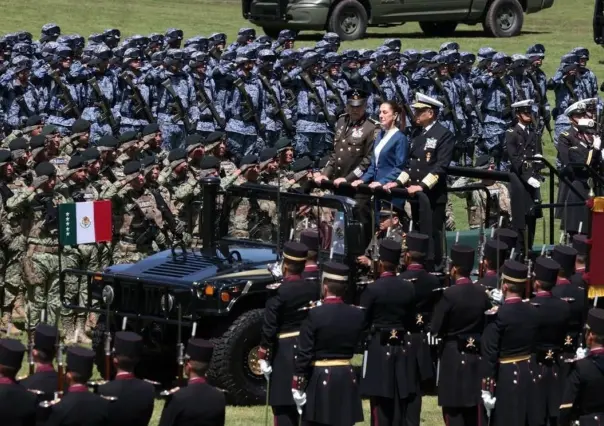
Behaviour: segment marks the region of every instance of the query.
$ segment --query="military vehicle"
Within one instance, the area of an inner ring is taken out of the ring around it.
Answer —
[[[401,25],[407,22],[418,22],[423,32],[430,37],[448,37],[453,35],[457,26],[461,24],[475,25],[480,23],[488,35],[495,37],[510,37],[520,34],[524,19],[524,14],[531,14],[553,6],[554,0],[402,0],[242,0],[243,17],[256,25],[262,27],[267,35],[275,38],[281,29],[324,31],[335,32],[344,40],[355,40],[363,37],[368,27],[391,27]]]

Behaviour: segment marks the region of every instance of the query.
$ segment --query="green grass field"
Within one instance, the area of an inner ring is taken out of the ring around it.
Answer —
[[[213,32],[225,32],[232,41],[239,28],[250,24],[242,18],[240,3],[235,1],[212,3],[201,0],[134,0],[125,2],[120,0],[80,0],[76,2],[69,0],[2,0],[0,4],[3,11],[2,31],[10,32],[22,29],[30,31],[37,38],[42,24],[52,21],[60,25],[64,33],[77,32],[85,36],[113,26],[121,29],[123,37],[139,33],[163,32],[169,27],[178,27],[184,30],[185,38],[198,34],[208,35]],[[508,54],[523,53],[530,44],[543,43],[547,50],[544,69],[548,75],[552,75],[558,65],[560,56],[576,46],[583,45],[592,51],[590,66],[598,75],[602,76],[602,66],[597,63],[604,56],[601,49],[593,44],[591,24],[593,7],[593,0],[557,0],[553,7],[543,12],[526,17],[522,35],[512,39],[490,39],[484,37],[481,26],[460,26],[457,35],[453,38],[460,43],[463,50],[476,52],[480,46],[491,46]],[[342,48],[372,48],[378,46],[384,38],[394,37],[403,39],[403,49],[412,48],[418,49],[430,48],[437,49],[445,39],[425,39],[417,24],[413,23],[396,28],[380,29],[370,29],[366,38],[361,41],[344,43]],[[255,425],[264,423],[264,407],[228,407],[227,412],[227,426]],[[442,424],[442,419],[434,397],[424,397],[422,420],[424,425]],[[463,205],[457,201],[455,208],[458,228],[464,229],[467,223]],[[297,46],[313,44],[321,35],[303,33]],[[158,400],[151,425],[158,425],[163,403]],[[546,154],[551,160],[555,150],[550,140],[546,137]],[[369,425],[368,403],[365,403],[365,424]],[[539,225],[536,239],[541,240],[541,225]]]

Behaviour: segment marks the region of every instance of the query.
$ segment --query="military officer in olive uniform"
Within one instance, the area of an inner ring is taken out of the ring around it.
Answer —
[[[408,159],[403,171],[396,180],[383,186],[385,190],[397,187],[406,187],[411,197],[417,192],[424,192],[429,198],[432,216],[432,235],[433,251],[429,254],[434,256],[428,261],[434,265],[440,265],[442,260],[442,240],[441,235],[445,222],[445,212],[447,201],[447,191],[446,168],[451,162],[455,136],[437,121],[439,111],[444,105],[437,100],[422,94],[418,92],[415,102],[412,106],[415,112],[415,122],[421,129],[421,133],[412,139],[410,147]],[[417,203],[411,203],[412,216],[415,223],[419,223],[419,207]]]
[[[589,351],[586,357],[575,362],[574,368],[567,381],[562,399],[559,422],[560,426],[571,426],[571,421],[576,420],[580,426],[599,426],[604,418],[604,400],[602,396],[604,392],[604,309],[594,308],[588,312],[586,328],[586,340]]]
[[[477,426],[481,424],[481,413],[478,408],[480,404],[481,372],[480,344],[485,322],[485,313],[492,305],[483,287],[472,282],[469,277],[474,266],[475,250],[469,247],[457,244],[451,248],[451,269],[450,273],[452,285],[444,291],[441,299],[434,310],[430,332],[442,339],[443,343],[440,355],[439,368],[437,374],[438,402],[442,409],[446,425],[473,425]]]

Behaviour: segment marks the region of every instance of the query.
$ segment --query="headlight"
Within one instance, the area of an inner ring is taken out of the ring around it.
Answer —
[[[165,293],[161,298],[160,303],[162,310],[166,313],[168,313],[172,311],[174,304],[174,296],[170,294],[166,295]]]
[[[107,305],[111,305],[114,299],[114,292],[113,288],[109,285],[105,285],[102,291],[102,298],[103,302]]]
[[[282,271],[282,261],[281,261],[273,263],[267,265],[267,268],[275,280],[279,281],[283,278]]]

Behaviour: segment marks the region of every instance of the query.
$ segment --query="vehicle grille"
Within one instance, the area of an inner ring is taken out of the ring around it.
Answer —
[[[135,314],[150,315],[159,317],[163,317],[166,315],[163,310],[161,301],[166,292],[163,287],[144,285],[141,283],[121,281],[118,288],[119,300],[119,310],[125,313]]]
[[[181,257],[169,259],[164,263],[144,271],[145,274],[147,274],[169,278],[181,278],[197,272],[203,269],[214,265],[210,260],[197,256],[190,256],[186,257]]]

